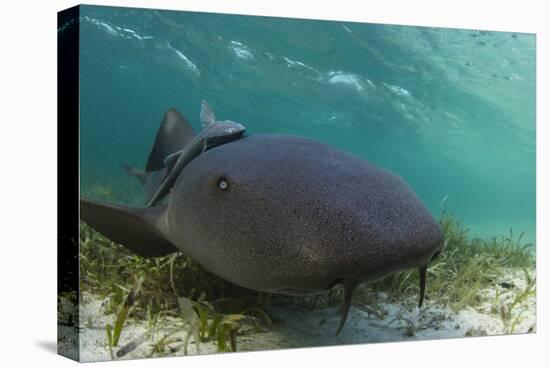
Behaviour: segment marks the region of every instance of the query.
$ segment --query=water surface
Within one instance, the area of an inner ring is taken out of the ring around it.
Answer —
[[[83,6],[81,10],[81,112],[81,189],[84,194],[95,194],[130,204],[140,203],[140,188],[136,180],[126,176],[120,165],[125,162],[143,168],[163,112],[174,106],[199,130],[200,100],[207,99],[220,119],[229,119],[243,123],[250,133],[283,133],[308,136],[366,159],[404,176],[437,218],[444,207],[472,229],[472,233],[483,237],[525,231],[528,240],[535,240],[535,36],[531,34],[370,24],[136,9]]]

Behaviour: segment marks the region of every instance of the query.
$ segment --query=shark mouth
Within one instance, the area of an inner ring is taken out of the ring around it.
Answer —
[[[341,316],[339,325],[336,332],[336,335],[339,335],[346,321],[351,303],[353,291],[358,283],[356,282],[342,281],[341,283],[343,287],[343,299],[341,309]],[[419,290],[420,290],[418,307],[420,308],[423,303],[425,293],[426,281],[427,268],[427,264],[418,268],[419,272]]]

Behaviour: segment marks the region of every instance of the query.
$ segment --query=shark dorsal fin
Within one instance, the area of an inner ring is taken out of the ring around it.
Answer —
[[[195,134],[192,127],[185,117],[176,110],[172,108],[165,113],[162,121],[156,136],[155,142],[149,156],[145,172],[152,172],[165,168],[164,161],[166,157],[185,148],[194,138]]]
[[[213,111],[206,101],[207,100],[202,100],[201,105],[201,107],[200,118],[203,129],[208,127],[215,123],[216,122],[215,117],[215,115]]]

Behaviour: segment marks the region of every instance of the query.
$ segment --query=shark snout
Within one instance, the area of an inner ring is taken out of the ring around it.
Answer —
[[[438,257],[441,253],[443,250],[445,246],[445,240],[444,235],[439,225],[434,223],[435,227],[433,231],[434,232],[433,237],[431,241],[432,246],[432,250],[433,252],[430,261],[432,261]]]
[[[444,248],[445,244],[445,241],[442,236],[441,238],[435,245],[435,250],[432,256],[431,257],[430,262],[433,261],[438,258],[441,254]]]
[[[443,250],[444,246],[444,237],[440,227],[434,222],[431,227],[427,230],[423,234],[417,241],[414,246],[419,253],[419,257],[420,265],[427,265],[439,256]]]

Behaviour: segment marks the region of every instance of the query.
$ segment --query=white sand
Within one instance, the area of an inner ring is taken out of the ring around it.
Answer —
[[[340,318],[339,307],[320,307],[310,310],[289,305],[270,305],[267,310],[273,317],[274,324],[259,331],[239,334],[237,341],[238,351],[245,351],[380,342],[436,339],[535,332],[536,317],[535,296],[531,296],[513,308],[509,321],[504,321],[500,314],[501,309],[506,310],[516,296],[524,290],[527,284],[524,272],[516,272],[483,291],[480,295],[484,301],[476,310],[469,307],[454,313],[451,308],[426,300],[421,310],[416,307],[417,299],[410,299],[401,303],[385,302],[385,294],[377,294],[377,316],[359,308],[368,305],[361,303],[361,293],[356,297],[343,330],[338,337],[334,335]],[[113,350],[116,359],[116,352],[132,341],[144,339],[136,348],[124,355],[120,359],[131,359],[151,356],[155,344],[165,336],[169,335],[162,356],[184,356],[183,340],[187,338],[186,324],[181,318],[165,317],[158,322],[154,334],[147,337],[147,322],[130,318],[122,331],[119,346]],[[106,337],[105,324],[114,322],[114,315],[107,316],[103,314],[101,301],[91,295],[85,295],[80,311],[80,331],[81,361],[98,361],[111,359]],[[216,342],[211,341],[197,345],[191,335],[187,354],[204,354],[217,352]],[[500,285],[504,282],[508,283],[507,289]]]

